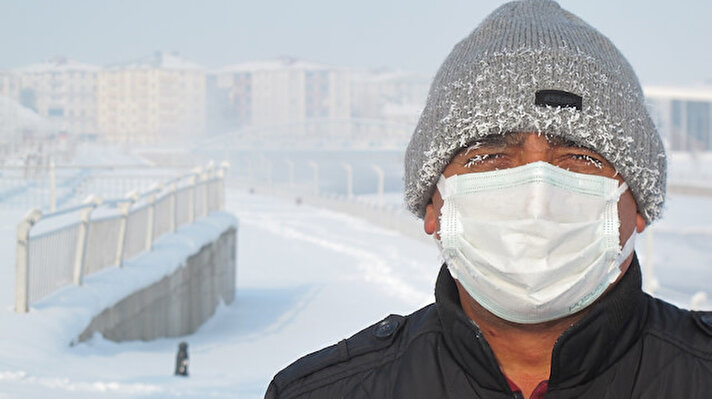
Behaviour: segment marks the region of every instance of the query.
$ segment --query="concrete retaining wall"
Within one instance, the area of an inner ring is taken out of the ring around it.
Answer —
[[[235,298],[236,264],[236,229],[232,226],[220,235],[218,239],[203,246],[199,252],[189,257],[184,264],[172,273],[161,280],[132,294],[94,317],[90,324],[79,336],[79,341],[88,340],[95,332],[99,332],[107,339],[118,342],[132,340],[150,340],[162,337],[174,337],[193,333],[204,322],[211,317],[220,301],[231,303]]]

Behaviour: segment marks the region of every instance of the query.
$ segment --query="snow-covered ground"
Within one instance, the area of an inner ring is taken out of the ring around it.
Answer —
[[[432,300],[432,290],[439,262],[436,248],[344,215],[268,198],[248,195],[233,190],[228,193],[227,210],[239,216],[237,296],[234,303],[221,309],[196,333],[186,338],[116,344],[97,337],[87,343],[70,346],[67,331],[80,330],[84,326],[66,325],[83,319],[60,313],[78,311],[62,307],[57,294],[42,301],[27,315],[15,315],[6,301],[0,316],[0,398],[35,398],[152,397],[222,397],[261,398],[272,375],[297,357],[339,340],[392,313],[407,313]],[[172,375],[177,344],[184,340],[189,342],[190,378],[177,378]],[[7,285],[8,272],[3,276],[3,287]]]
[[[70,346],[71,342],[85,326],[87,310],[66,305],[72,290],[96,290],[108,281],[100,273],[83,288],[68,288],[37,303],[28,315],[19,315],[12,312],[14,296],[14,256],[7,256],[0,263],[0,398],[167,398],[178,397],[201,398],[260,398],[274,373],[298,357],[344,338],[392,313],[406,314],[431,301],[434,282],[440,263],[436,247],[346,215],[272,198],[252,195],[231,187],[227,193],[226,210],[239,217],[237,290],[235,302],[220,307],[214,316],[193,335],[179,339],[162,339],[150,342],[113,343],[96,336],[88,342]],[[645,233],[636,245],[644,264],[647,257],[652,257],[653,272],[660,285],[656,293],[682,306],[687,306],[695,293],[701,292],[708,296],[703,308],[712,308],[712,230],[712,198],[670,195],[664,219],[658,223],[650,247]],[[24,212],[0,208],[0,252],[13,255],[16,223]],[[189,342],[190,378],[172,376],[177,346],[180,341]],[[387,195],[385,202],[400,202],[399,195]]]

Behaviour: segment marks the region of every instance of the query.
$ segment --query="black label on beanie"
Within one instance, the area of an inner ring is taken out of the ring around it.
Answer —
[[[535,105],[543,106],[562,107],[574,108],[578,110],[582,110],[582,97],[569,92],[557,90],[540,90],[535,93]]]

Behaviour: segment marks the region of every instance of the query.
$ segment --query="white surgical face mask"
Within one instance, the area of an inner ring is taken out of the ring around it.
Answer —
[[[634,250],[635,230],[622,249],[619,236],[618,199],[627,188],[625,183],[619,187],[617,180],[605,177],[571,172],[544,162],[536,162],[514,168],[489,172],[462,174],[440,179],[437,186],[444,201],[440,221],[440,248],[451,274],[479,304],[502,319],[519,323],[540,323],[573,314],[593,303],[620,274],[620,265]]]

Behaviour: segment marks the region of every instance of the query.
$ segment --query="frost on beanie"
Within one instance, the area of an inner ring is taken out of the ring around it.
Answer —
[[[666,159],[662,141],[646,109],[642,91],[634,71],[610,40],[589,25],[554,2],[545,0],[524,0],[507,3],[493,12],[467,37],[455,46],[438,71],[431,86],[426,105],[406,151],[405,160],[405,201],[411,212],[422,218],[434,191],[436,183],[443,170],[458,151],[476,140],[492,134],[505,134],[511,132],[538,132],[561,137],[596,151],[611,163],[629,186],[638,205],[638,210],[649,224],[660,216],[665,197]]]

